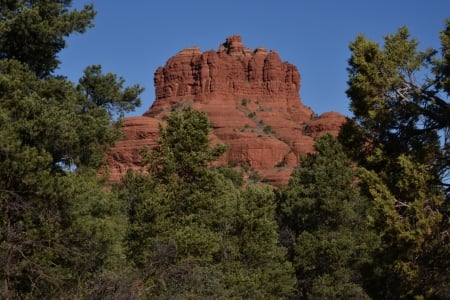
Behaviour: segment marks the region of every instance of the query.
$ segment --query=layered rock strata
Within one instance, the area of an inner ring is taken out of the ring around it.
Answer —
[[[173,111],[189,105],[208,114],[213,128],[211,137],[214,142],[227,143],[231,149],[220,159],[219,163],[240,166],[251,178],[260,178],[274,185],[286,184],[294,167],[298,165],[300,154],[312,152],[315,139],[327,132],[336,134],[346,118],[338,113],[327,113],[317,117],[311,109],[302,104],[299,94],[300,84],[300,74],[295,66],[281,60],[277,52],[262,48],[250,49],[245,47],[240,36],[231,36],[215,51],[202,52],[198,47],[184,49],[168,60],[165,66],[157,69],[154,76],[156,100],[143,117],[125,118],[123,126],[124,139],[116,144],[108,158],[108,162],[112,181],[118,181],[129,168],[137,170],[142,169],[139,152],[144,145],[151,146],[156,144],[158,122],[163,122],[163,117]]]

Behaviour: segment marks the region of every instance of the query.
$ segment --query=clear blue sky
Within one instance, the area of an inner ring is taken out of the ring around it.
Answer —
[[[154,99],[153,74],[158,66],[163,66],[168,59],[184,48],[197,45],[204,51],[218,48],[227,36],[238,34],[242,36],[244,44],[249,48],[264,47],[277,51],[282,59],[296,65],[300,72],[302,85],[300,91],[302,102],[320,114],[327,111],[337,111],[349,116],[349,101],[345,95],[347,76],[347,61],[350,55],[348,45],[359,34],[364,34],[367,38],[380,42],[386,34],[393,33],[401,26],[407,26],[412,36],[418,39],[422,49],[430,47],[439,48],[439,31],[444,28],[445,19],[450,17],[450,0],[301,0],[228,0],[224,1],[206,0],[166,0],[162,1],[136,0],[124,1],[86,0],[74,0],[74,8],[93,2],[98,12],[94,27],[84,34],[69,37],[68,48],[60,53],[62,64],[58,72],[69,77],[72,81],[77,81],[86,65],[101,64],[105,72],[113,72],[125,78],[128,85],[138,83],[147,89],[142,96],[143,106],[129,115],[140,115],[151,106]]]

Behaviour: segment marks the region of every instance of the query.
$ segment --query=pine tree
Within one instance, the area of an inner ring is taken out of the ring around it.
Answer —
[[[95,13],[92,6],[87,6],[80,11],[70,10],[71,1],[9,1],[0,3],[0,139],[0,218],[2,233],[0,238],[1,298],[65,298],[82,297],[91,288],[93,279],[117,268],[123,260],[121,240],[125,233],[125,218],[120,202],[103,187],[97,176],[98,168],[102,165],[106,149],[121,135],[111,116],[110,108],[130,109],[139,103],[140,87],[123,88],[121,79],[108,91],[94,94],[103,101],[96,100],[82,88],[63,77],[52,75],[58,65],[57,54],[65,45],[65,38],[73,32],[84,32],[91,24]],[[100,89],[101,80],[90,84],[90,88],[96,91]],[[104,79],[112,76],[95,73],[96,78]],[[131,106],[123,106],[122,101],[129,101]]]
[[[148,292],[147,297],[167,299],[180,298],[240,298],[250,296],[265,298],[276,298],[290,295],[293,287],[292,268],[285,260],[284,251],[277,243],[277,231],[274,212],[273,193],[269,188],[262,189],[251,187],[243,192],[231,179],[224,176],[222,171],[209,166],[226,148],[221,145],[210,147],[210,126],[207,114],[188,108],[180,112],[175,112],[167,117],[167,126],[160,128],[160,141],[157,147],[146,152],[149,174],[128,173],[119,192],[120,197],[128,205],[129,227],[126,242],[129,258],[138,270]]]
[[[93,19],[96,13],[92,5],[87,5],[81,10],[70,10],[72,0],[57,1],[37,0],[13,0],[11,1],[2,1],[0,4],[1,25],[0,30],[0,60],[13,59],[21,62],[29,68],[31,72],[41,78],[51,74],[59,64],[57,54],[66,47],[66,43],[65,38],[75,32],[80,33],[84,33],[88,28],[93,26]]]
[[[366,198],[360,195],[356,180],[356,171],[346,156],[342,147],[331,135],[326,135],[317,140],[315,147],[316,152],[303,157],[298,167],[293,173],[288,186],[279,196],[279,216],[282,228],[282,242],[289,247],[291,258],[296,269],[297,279],[298,299],[328,299],[353,298],[364,299],[369,298],[364,288],[364,274],[370,267],[372,263],[372,255],[377,246],[377,237],[371,229],[368,221],[371,217],[371,210]]]
[[[276,216],[275,193],[271,187],[259,184],[253,184],[246,187],[241,193],[237,205],[237,209],[234,220],[233,233],[232,237],[235,243],[235,258],[224,261],[226,275],[229,281],[234,288],[232,295],[237,298],[272,299],[289,298],[294,294],[295,284],[294,268],[287,258],[287,249],[279,244],[278,237],[278,226],[276,222]]]

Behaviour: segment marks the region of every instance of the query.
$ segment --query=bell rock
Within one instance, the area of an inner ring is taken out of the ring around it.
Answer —
[[[250,49],[243,44],[241,36],[230,36],[215,50],[203,52],[197,46],[184,49],[169,59],[163,67],[159,67],[154,73],[155,99],[151,107],[141,117],[128,117],[123,120],[123,139],[118,141],[107,158],[110,180],[117,183],[128,169],[144,170],[139,153],[144,146],[151,148],[156,145],[158,136],[158,123],[164,123],[163,118],[172,111],[188,106],[207,113],[212,126],[211,142],[229,144],[229,151],[220,158],[216,164],[234,166],[243,171],[247,177],[258,178],[275,186],[283,185],[287,183],[294,168],[298,165],[300,155],[313,151],[313,145],[316,139],[327,132],[336,135],[345,120],[344,116],[334,112],[328,112],[318,116],[301,102],[299,91],[301,87],[301,77],[296,66],[282,61],[277,52],[261,47]]]

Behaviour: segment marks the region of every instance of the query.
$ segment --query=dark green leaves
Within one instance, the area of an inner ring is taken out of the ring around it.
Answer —
[[[139,96],[143,91],[144,89],[138,85],[122,88],[125,81],[123,78],[117,78],[116,74],[110,73],[102,74],[102,68],[98,65],[87,67],[84,72],[84,76],[79,81],[78,89],[85,97],[87,101],[83,106],[82,110],[86,111],[96,107],[100,107],[107,110],[111,116],[115,115],[119,117],[123,117],[124,113],[132,111],[141,104],[141,100]]]
[[[40,0],[38,1],[17,0],[13,1],[2,1],[0,4],[0,17],[1,21],[0,30],[0,59],[15,59],[27,65],[37,76],[42,77],[51,74],[59,64],[56,54],[66,46],[65,38],[74,32],[83,33],[88,28],[93,26],[92,21],[95,15],[95,12],[92,5],[87,5],[80,11],[75,10],[69,11],[71,5],[71,1]]]
[[[205,112],[199,112],[187,107],[182,113],[175,112],[166,118],[167,128],[160,128],[160,146],[153,151],[148,157],[150,170],[155,176],[161,180],[169,180],[168,176],[176,176],[181,180],[187,182],[195,181],[200,178],[205,172],[205,167],[211,162],[215,160],[225,152],[226,147],[220,144],[210,149],[209,133],[211,129],[208,117]]]
[[[57,54],[65,45],[64,39],[73,32],[82,32],[91,25],[91,20],[95,14],[92,6],[87,6],[81,11],[69,11],[71,1],[40,0],[36,1],[1,1],[0,6],[0,217],[1,230],[0,241],[1,281],[0,298],[83,298],[93,277],[100,277],[122,265],[124,257],[121,244],[125,231],[125,219],[124,210],[115,197],[98,181],[97,172],[103,161],[107,149],[119,136],[119,129],[112,124],[112,112],[129,111],[140,102],[138,96],[142,89],[137,86],[130,88],[122,87],[124,81],[112,74],[102,75],[99,68],[94,77],[100,80],[90,80],[90,88],[107,100],[96,103],[92,102],[92,94],[83,93],[71,82],[61,76],[52,76],[52,72],[58,65]],[[106,82],[112,88],[102,92]],[[92,103],[88,110],[85,103]]]
[[[441,265],[449,265],[449,254],[439,256],[440,262],[432,258],[438,246],[449,242],[442,234],[448,231],[448,199],[448,181],[449,165],[448,154],[449,110],[447,82],[448,74],[448,21],[441,35],[441,58],[438,49],[418,50],[418,42],[410,37],[407,28],[401,28],[394,34],[386,36],[383,48],[361,36],[349,45],[352,53],[349,63],[349,86],[347,93],[351,101],[350,107],[354,114],[353,120],[345,125],[340,134],[340,139],[361,167],[359,182],[363,193],[371,199],[375,209],[372,221],[380,235],[383,249],[378,255],[377,270],[373,272],[371,295],[376,298],[429,297],[441,297],[442,284],[429,278],[443,277]]]
[[[286,261],[284,248],[278,245],[277,226],[275,219],[274,193],[268,186],[251,186],[242,191],[232,180],[237,174],[231,174],[233,178],[224,175],[224,170],[212,168],[208,165],[222,154],[226,147],[219,145],[211,147],[209,138],[210,128],[208,116],[204,113],[189,108],[167,116],[167,126],[160,129],[161,137],[158,146],[147,154],[150,175],[128,173],[123,182],[124,186],[119,191],[120,198],[128,204],[129,228],[126,242],[129,258],[147,278],[145,284],[148,298],[206,298],[210,297],[227,298],[255,297],[260,298],[283,298],[292,294],[294,285],[293,269],[290,263]]]
[[[290,235],[282,241],[289,247],[291,258],[296,269],[299,298],[317,298],[321,299],[346,297],[354,293],[360,298],[369,298],[363,288],[363,266],[370,264],[372,252],[376,249],[377,241],[375,234],[369,227],[367,221],[369,217],[370,206],[365,197],[360,194],[356,182],[356,174],[344,152],[342,146],[330,135],[325,135],[318,140],[315,145],[316,153],[303,157],[298,167],[294,172],[287,188],[281,195],[279,202],[280,216],[280,222],[284,232]],[[345,290],[344,286],[352,287],[350,291]]]

